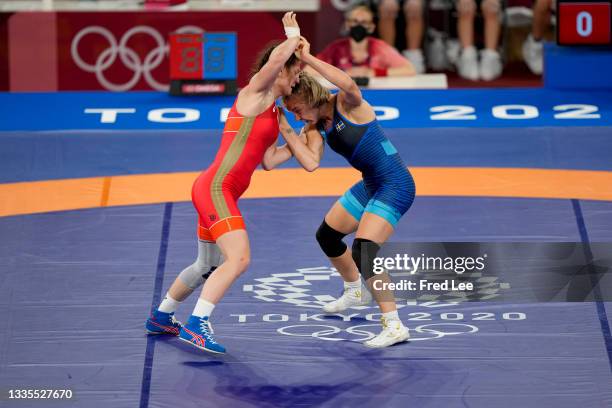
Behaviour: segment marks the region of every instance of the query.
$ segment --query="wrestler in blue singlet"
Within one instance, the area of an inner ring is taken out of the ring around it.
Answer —
[[[363,179],[350,188],[340,199],[342,206],[359,221],[364,211],[379,215],[395,227],[400,218],[412,205],[415,195],[415,185],[412,176],[393,145],[385,135],[379,123],[376,119],[366,124],[354,124],[344,117],[338,110],[334,102],[334,110],[332,126],[328,131],[319,127],[319,131],[332,149],[344,157],[353,167],[361,172]]]

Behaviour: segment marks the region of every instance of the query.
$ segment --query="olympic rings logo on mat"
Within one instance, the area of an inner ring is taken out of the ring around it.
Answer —
[[[94,73],[101,86],[110,91],[126,91],[132,89],[139,81],[142,76],[150,87],[159,91],[168,91],[169,85],[160,82],[153,78],[152,71],[158,67],[168,55],[169,47],[164,38],[154,27],[139,25],[128,30],[118,41],[110,30],[101,26],[89,26],[79,31],[72,40],[71,47],[71,55],[73,60],[78,67],[87,72]],[[79,44],[85,36],[95,34],[102,36],[108,43],[108,47],[99,54],[94,63],[85,62],[79,52]],[[127,45],[129,40],[137,34],[151,36],[155,42],[155,47],[143,58],[133,49]],[[126,82],[122,84],[115,83],[108,79],[104,72],[110,68],[118,59],[125,67],[133,72],[132,77]],[[178,33],[194,33],[199,34],[205,32],[202,28],[195,26],[184,26],[174,31]]]
[[[329,282],[333,278],[335,279],[340,277],[336,269],[325,266],[320,267],[304,268],[298,269],[290,273],[274,273],[269,276],[259,278],[255,278],[253,284],[248,284],[243,286],[243,291],[251,293],[254,298],[268,302],[278,302],[291,304],[298,307],[315,308],[321,308],[328,302],[333,301],[335,298],[329,294],[312,294],[313,283]],[[357,306],[352,309],[361,310],[370,308],[370,306]],[[398,308],[405,305],[398,304]]]
[[[289,336],[302,337],[313,337],[321,340],[334,341],[346,341],[361,342],[369,340],[376,336],[380,329],[380,324],[367,324],[352,326],[345,328],[323,324],[307,324],[303,325],[295,325],[287,326],[277,329],[278,333]],[[478,327],[470,324],[462,323],[432,323],[417,326],[413,328],[409,328],[410,332],[410,337],[409,341],[420,341],[440,339],[446,336],[450,336],[475,333],[479,331]]]
[[[253,298],[267,302],[279,302],[305,308],[321,308],[327,303],[336,299],[333,294],[338,294],[339,286],[333,286],[336,293],[329,290],[320,295],[319,289],[332,286],[328,283],[333,279],[340,281],[340,276],[334,267],[322,266],[320,267],[300,268],[290,273],[276,273],[260,278],[255,278],[252,283],[243,285],[243,291],[251,294]],[[411,300],[423,306],[439,307],[445,305],[451,306],[470,300],[485,300],[497,297],[505,288],[494,276],[474,277],[475,290],[471,299],[457,296],[453,293],[434,295],[425,293]],[[376,306],[354,306],[351,310],[362,310],[369,309]],[[408,306],[407,300],[397,303],[398,309]]]

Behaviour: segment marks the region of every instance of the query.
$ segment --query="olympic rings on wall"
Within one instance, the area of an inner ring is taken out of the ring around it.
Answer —
[[[142,25],[130,28],[118,41],[111,31],[101,26],[90,26],[81,30],[76,34],[71,43],[71,55],[73,60],[78,67],[87,72],[94,73],[100,85],[108,90],[117,92],[131,90],[139,81],[142,76],[150,87],[159,91],[168,91],[169,85],[160,82],[153,78],[152,71],[158,67],[168,55],[169,47],[163,35],[153,27]],[[79,52],[79,44],[84,37],[96,34],[102,36],[108,43],[108,47],[99,54],[94,63],[85,62]],[[144,34],[152,37],[155,42],[155,47],[143,58],[133,49],[128,46],[128,41],[134,36]],[[127,82],[121,84],[114,83],[105,75],[105,71],[118,61],[134,73]],[[184,26],[174,31],[178,33],[204,33],[203,29],[196,26]]]

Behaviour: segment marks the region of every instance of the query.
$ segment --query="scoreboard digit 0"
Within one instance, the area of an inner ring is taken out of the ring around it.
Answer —
[[[612,5],[612,0],[602,1],[567,1],[559,0],[557,4],[558,22],[557,39],[559,45],[612,45],[611,33]]]

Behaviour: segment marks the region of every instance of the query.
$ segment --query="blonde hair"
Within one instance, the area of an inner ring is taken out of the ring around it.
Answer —
[[[309,108],[318,108],[327,102],[330,94],[329,90],[319,83],[319,81],[307,73],[303,71],[300,75],[298,84],[296,84],[292,90],[291,95],[282,97],[285,105],[293,98],[296,98],[305,103]]]

